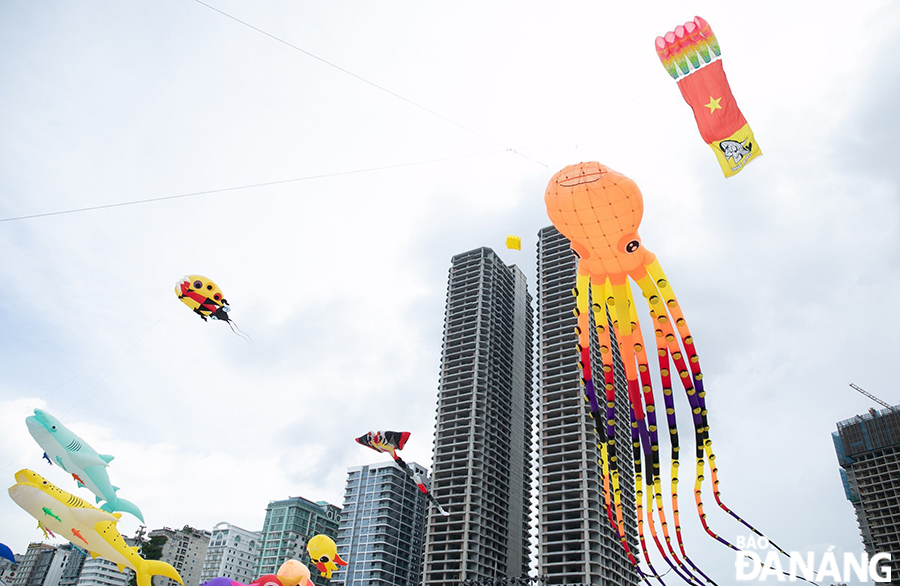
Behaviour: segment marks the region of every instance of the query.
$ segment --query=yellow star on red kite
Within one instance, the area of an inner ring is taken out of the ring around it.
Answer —
[[[722,109],[719,103],[722,98],[715,99],[710,95],[710,102],[704,106],[710,108],[710,114],[714,113],[714,111],[718,109]]]

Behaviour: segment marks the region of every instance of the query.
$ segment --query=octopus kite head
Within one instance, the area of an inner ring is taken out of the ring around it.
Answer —
[[[545,199],[548,215],[556,229],[570,240],[572,249],[585,265],[584,269],[594,274],[606,274],[616,281],[616,275],[623,276],[645,264],[648,253],[642,246],[638,231],[643,212],[643,202],[640,190],[631,179],[597,162],[583,162],[564,168],[552,177],[545,192]]]

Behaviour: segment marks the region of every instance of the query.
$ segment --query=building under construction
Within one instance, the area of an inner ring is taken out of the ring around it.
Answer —
[[[865,549],[870,558],[879,553],[890,553],[891,584],[900,584],[900,405],[880,410],[870,409],[869,413],[839,422],[836,431],[832,435],[841,470],[841,475],[846,495],[855,508]]]

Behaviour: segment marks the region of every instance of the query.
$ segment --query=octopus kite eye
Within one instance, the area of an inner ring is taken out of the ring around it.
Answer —
[[[197,280],[193,282],[193,287],[196,289],[202,289],[203,285],[202,281]]]
[[[637,234],[631,233],[624,236],[619,240],[617,248],[621,252],[630,254],[635,252],[640,248],[641,244],[640,238]]]
[[[328,563],[330,560],[328,556],[326,555],[324,555],[319,558],[320,563],[321,562],[324,563]]]

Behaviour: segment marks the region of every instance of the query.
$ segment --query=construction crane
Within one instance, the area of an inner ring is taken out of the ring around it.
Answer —
[[[853,383],[849,383],[849,386],[861,394],[871,399],[880,405],[891,410],[892,406],[875,396],[869,393],[857,385]]]

